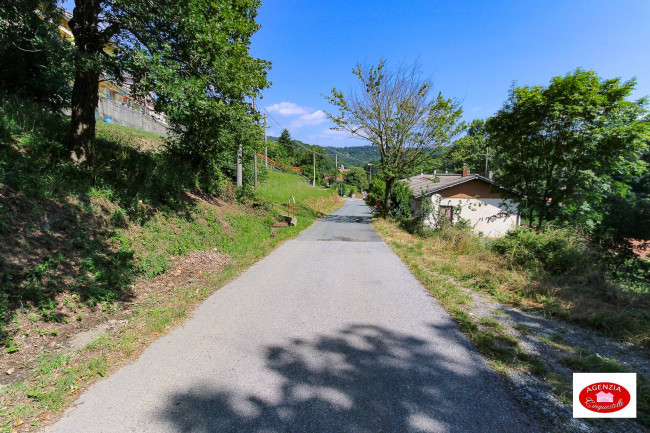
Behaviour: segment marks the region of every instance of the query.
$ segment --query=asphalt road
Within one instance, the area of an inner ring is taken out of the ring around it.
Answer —
[[[511,394],[500,377],[488,368],[485,362],[444,311],[370,226],[369,210],[361,200],[351,201],[278,249],[208,299],[184,326],[153,343],[136,362],[89,389],[49,432],[129,432],[395,432],[531,432],[542,431]]]

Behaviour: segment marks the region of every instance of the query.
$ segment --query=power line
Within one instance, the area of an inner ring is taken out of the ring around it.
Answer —
[[[334,154],[338,155],[366,164],[371,164],[371,162],[359,159],[343,153],[337,152],[331,149],[326,147],[321,147],[326,151],[332,152]],[[279,122],[267,111],[265,107],[262,107],[264,111],[281,129],[285,129],[295,135],[297,135],[295,132],[285,127]],[[305,151],[312,151],[297,143],[294,143]]]
[[[284,130],[285,129],[290,132],[296,135],[295,131],[290,130],[290,129],[285,127],[281,124],[269,113],[268,112],[265,107],[262,107],[264,111],[280,128]],[[294,145],[306,151],[307,151],[311,152],[312,150],[305,147],[300,144],[292,142],[288,144],[293,145]]]
[[[326,148],[324,147],[325,150],[328,151],[332,152],[337,155],[343,156],[343,157],[355,160],[359,162],[367,164],[372,164],[368,161],[362,160],[355,157],[352,157],[351,155],[338,152],[333,150],[334,149]]]

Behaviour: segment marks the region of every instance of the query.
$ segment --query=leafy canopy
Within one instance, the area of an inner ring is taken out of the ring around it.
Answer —
[[[386,184],[385,200],[386,204],[384,216],[388,213],[390,206],[390,190],[395,180],[407,175],[409,170],[431,155],[433,151],[448,143],[463,130],[464,125],[460,120],[463,111],[458,101],[444,98],[441,93],[434,95],[432,80],[421,76],[419,65],[401,66],[391,71],[386,68],[386,60],[380,59],[378,65],[366,67],[359,64],[353,69],[353,73],[359,80],[357,89],[350,91],[347,95],[333,87],[330,96],[324,96],[339,112],[326,114],[336,125],[333,129],[346,132],[350,135],[367,140],[377,147],[380,154],[383,174]]]
[[[261,145],[262,130],[259,124],[260,117],[249,101],[268,85],[266,73],[271,63],[252,57],[249,52],[251,37],[260,27],[255,21],[259,0],[226,0],[215,2],[205,2],[198,0],[173,0],[162,2],[143,0],[77,0],[71,26],[77,38],[85,38],[95,43],[77,47],[77,81],[93,71],[100,71],[103,77],[121,81],[128,77],[134,81],[131,90],[134,95],[152,100],[156,111],[166,113],[173,127],[171,150],[190,163],[200,178],[201,185],[209,190],[218,187],[221,178],[235,170],[237,147],[241,144],[244,149],[244,158],[250,160]],[[83,130],[91,119],[77,114],[76,106],[87,111],[97,93],[81,91],[73,94],[73,131]],[[114,50],[112,55],[106,55],[105,44],[110,43]],[[95,131],[92,124],[88,130]]]
[[[596,224],[600,217],[598,208],[606,196],[623,194],[626,190],[625,181],[645,166],[637,154],[646,147],[648,123],[645,99],[630,102],[626,99],[634,88],[635,80],[601,79],[592,71],[578,69],[570,74],[553,78],[548,86],[520,87],[513,85],[508,99],[494,117],[487,121],[490,148],[495,150],[500,173],[498,181],[505,187],[519,193],[513,197],[520,201],[525,200],[529,219],[536,217],[538,229],[546,221],[558,217],[589,226]]]
[[[485,169],[485,153],[490,154],[487,142],[487,133],[485,129],[485,121],[482,119],[475,119],[469,125],[466,135],[456,140],[446,151],[443,157],[445,167],[456,172],[460,172],[465,164],[473,172],[480,172],[486,177],[488,174]]]
[[[22,97],[54,110],[59,110],[69,105],[70,100],[72,72],[71,58],[72,46],[59,33],[57,27],[62,13],[55,0],[3,0],[0,4],[0,73],[0,91]]]

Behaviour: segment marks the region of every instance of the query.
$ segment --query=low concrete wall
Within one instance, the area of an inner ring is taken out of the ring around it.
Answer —
[[[110,117],[113,123],[120,125],[158,134],[164,136],[168,135],[168,126],[148,115],[140,111],[122,104],[106,99],[100,98],[98,106],[98,111],[102,121],[106,117]]]

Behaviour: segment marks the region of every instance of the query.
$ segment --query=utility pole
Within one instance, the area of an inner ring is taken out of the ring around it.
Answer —
[[[264,123],[264,133],[265,153],[265,170],[268,170],[268,165],[267,146],[267,120],[265,116]]]
[[[490,157],[495,156],[491,154],[489,154],[489,149],[485,151],[487,152],[483,154],[478,154],[478,156],[484,156],[485,158],[485,176],[488,176],[488,161]]]
[[[373,165],[372,163],[368,163],[368,165],[370,168],[370,177],[369,182],[371,185],[372,181],[372,165]]]
[[[257,188],[258,184],[258,174],[257,157],[256,150],[255,148],[254,157],[254,176],[255,182],[254,180],[255,188]]]
[[[338,155],[339,154],[335,153],[335,169],[338,170]]]
[[[255,144],[254,145],[254,187],[257,188],[258,184],[258,178],[257,159],[257,152],[256,154],[257,149]],[[255,112],[257,111],[256,106],[256,98],[254,95],[253,100],[253,107]],[[253,142],[256,143],[256,140]]]
[[[316,163],[315,152],[315,148],[312,149],[313,157],[313,187],[317,186],[316,185],[316,168],[315,161]]]
[[[243,185],[242,178],[242,152],[243,154],[241,140],[238,147],[237,156],[236,178],[236,181],[237,187],[241,187]]]

